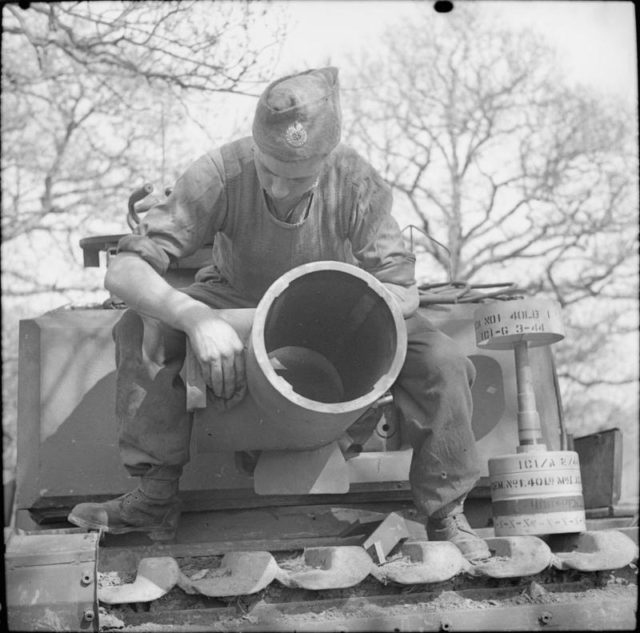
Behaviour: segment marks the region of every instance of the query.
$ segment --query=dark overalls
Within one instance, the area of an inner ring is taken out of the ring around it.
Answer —
[[[253,308],[272,281],[291,268],[310,261],[328,260],[354,262],[383,282],[401,289],[414,283],[414,257],[403,246],[399,229],[390,214],[391,194],[374,170],[354,152],[343,146],[334,151],[304,212],[294,223],[283,223],[269,214],[254,170],[250,142],[244,138],[200,159],[179,179],[169,200],[149,211],[134,233],[122,239],[118,250],[136,252],[162,274],[171,260],[188,254],[215,236],[212,266],[198,274],[196,283],[182,291],[213,308]],[[476,443],[471,429],[473,366],[451,339],[439,331],[418,311],[406,319],[408,338],[407,358],[392,391],[401,408],[401,436],[413,449],[410,482],[417,509],[426,516],[441,516],[461,502],[479,477]],[[180,375],[185,355],[185,334],[128,309],[115,328],[117,375],[117,413],[122,461],[131,475],[177,479],[188,461],[193,416],[186,411],[185,387]]]

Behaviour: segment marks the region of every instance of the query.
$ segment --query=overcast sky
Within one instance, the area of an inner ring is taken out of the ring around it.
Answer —
[[[570,77],[633,102],[637,101],[637,65],[634,3],[629,1],[582,1],[550,0],[546,1],[506,0],[497,1],[471,0],[483,11],[490,12],[506,24],[517,28],[528,27],[543,34],[560,52],[560,56]],[[290,0],[285,2],[291,16],[289,35],[276,74],[324,64],[330,58],[332,63],[339,66],[346,64],[348,54],[375,46],[376,35],[397,18],[417,10],[433,11],[433,1],[388,0]]]

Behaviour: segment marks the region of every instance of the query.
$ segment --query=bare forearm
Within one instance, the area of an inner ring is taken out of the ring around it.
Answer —
[[[159,319],[167,325],[185,332],[202,369],[205,380],[212,388],[215,395],[228,402],[238,401],[242,399],[246,390],[243,343],[230,323],[216,311],[173,288],[145,261],[133,253],[124,252],[117,255],[110,264],[105,279],[105,287],[121,299],[132,309],[141,314]]]
[[[111,262],[105,278],[105,287],[134,310],[144,315],[156,318],[173,327],[186,332],[192,320],[198,315],[211,314],[211,309],[172,287],[144,260],[132,253],[120,253]]]

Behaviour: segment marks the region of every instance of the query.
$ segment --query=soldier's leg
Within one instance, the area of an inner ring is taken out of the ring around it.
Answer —
[[[472,409],[471,385],[475,376],[473,364],[461,352],[454,341],[436,328],[419,312],[406,321],[408,333],[408,348],[405,363],[394,388],[394,395],[401,412],[403,439],[408,441],[413,450],[410,472],[410,482],[416,507],[428,518],[427,531],[431,540],[452,540],[468,558],[473,559],[489,556],[487,545],[470,528],[463,513],[464,499],[479,477],[478,457],[471,425]]]
[[[170,538],[175,531],[179,514],[177,492],[182,469],[189,459],[192,417],[186,410],[186,390],[180,374],[185,357],[186,337],[184,333],[169,327],[157,320],[141,316],[128,309],[114,328],[117,373],[116,382],[116,416],[118,421],[119,443],[122,461],[131,475],[140,477],[139,487],[117,499],[102,504],[90,503],[79,504],[70,513],[69,520],[77,525],[118,533],[137,531],[150,532],[154,538]],[[255,307],[253,303],[240,296],[227,283],[196,283],[182,291],[215,309]]]

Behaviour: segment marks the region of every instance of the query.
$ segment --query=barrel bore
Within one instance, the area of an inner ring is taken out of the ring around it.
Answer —
[[[266,386],[286,396],[291,403],[317,411],[344,412],[361,407],[365,401],[372,403],[392,385],[402,365],[406,349],[406,334],[403,323],[398,322],[399,315],[384,288],[374,278],[355,267],[334,262],[322,262],[299,267],[288,280],[285,275],[270,290],[256,310],[251,341],[253,354],[260,372],[268,380],[248,383],[256,400],[260,399],[261,386]]]

